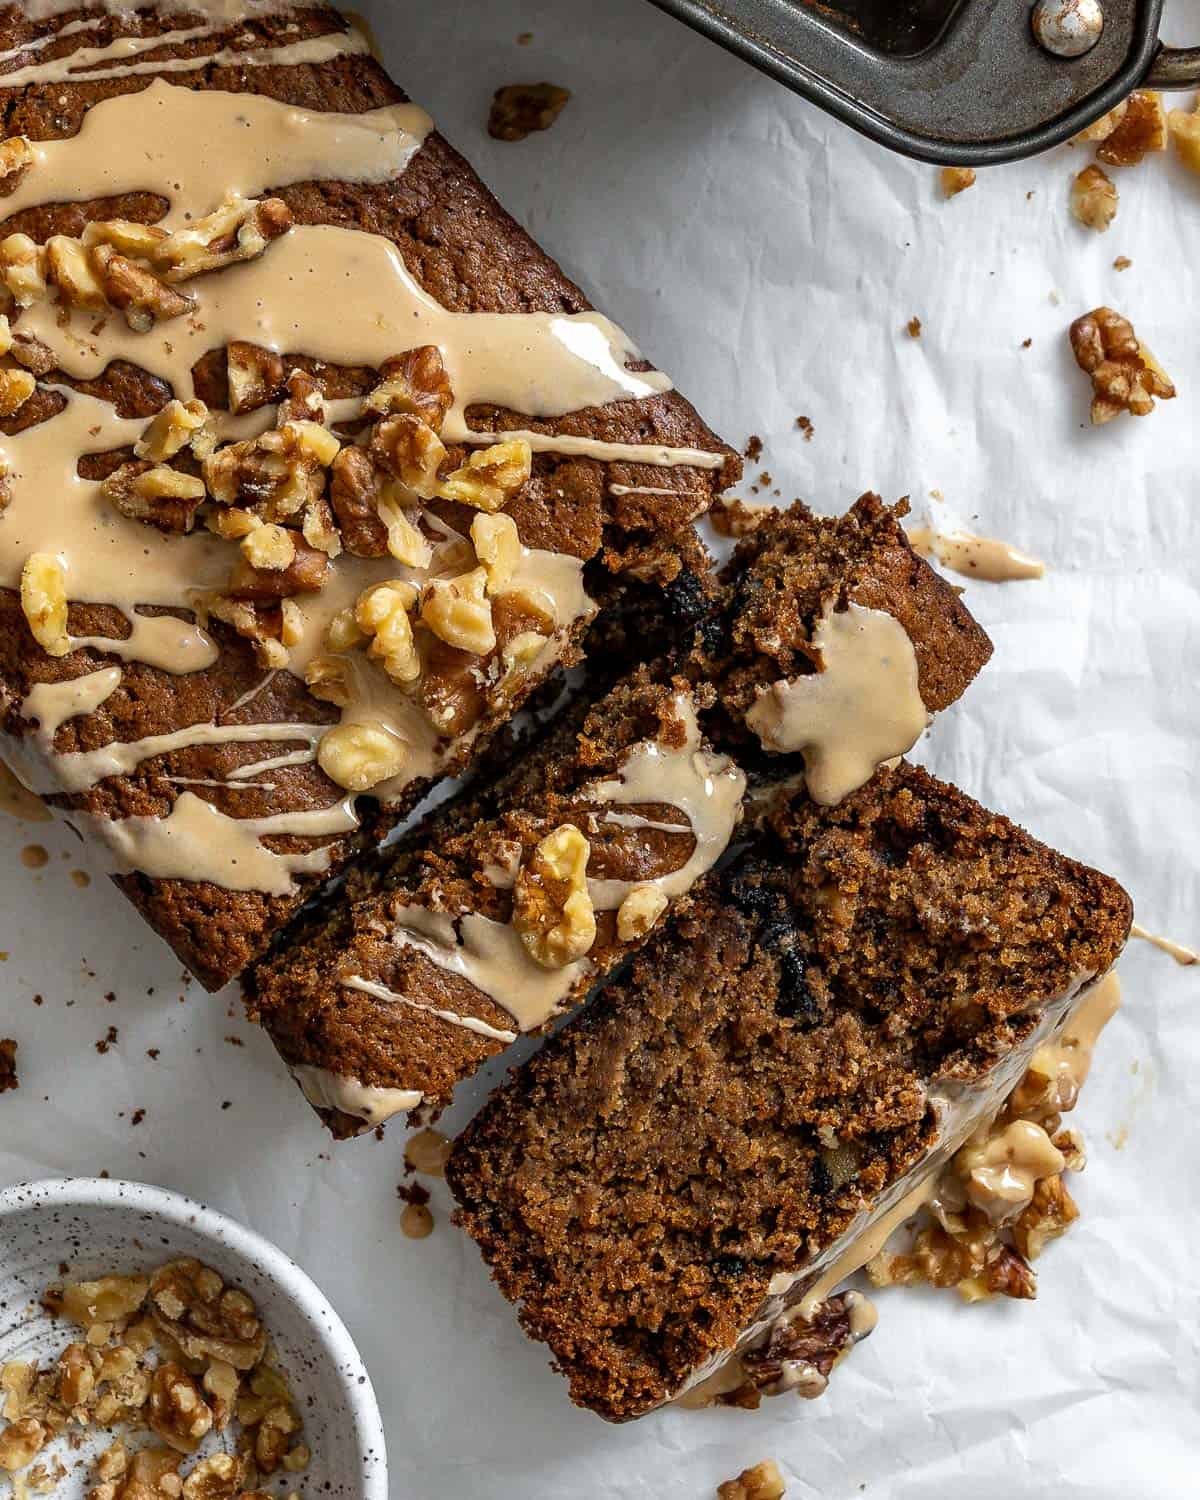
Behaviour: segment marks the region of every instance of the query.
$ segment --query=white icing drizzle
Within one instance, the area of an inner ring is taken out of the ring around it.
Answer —
[[[495,1027],[478,1018],[439,1008],[415,1000],[373,981],[357,976],[352,976],[341,981],[344,987],[362,992],[382,1001],[404,1005],[431,1015],[447,1023],[507,1045],[517,1040],[517,1032]]]
[[[181,675],[206,669],[216,661],[220,651],[211,636],[197,624],[169,615],[151,616],[136,613],[126,617],[131,628],[128,637],[87,636],[71,638],[71,649],[88,648],[124,659],[143,663],[168,673]]]
[[[957,527],[947,530],[916,526],[908,532],[908,539],[914,550],[927,558],[932,556],[945,568],[962,576],[993,582],[1039,579],[1045,575],[1045,564],[1040,560],[999,539],[978,535]]]
[[[215,25],[142,38],[124,36],[103,47],[84,47],[65,57],[32,64],[0,75],[0,89],[69,81],[89,82],[149,73],[183,73],[213,66],[288,66],[323,63],[341,56],[363,54],[370,51],[367,41],[358,31],[335,32],[269,47],[227,47],[190,57],[120,62],[154,49],[218,34],[224,27]],[[107,61],[119,63],[112,67],[96,66]]]
[[[840,612],[828,603],[813,633],[812,643],[821,654],[822,670],[793,679],[782,679],[760,690],[745,720],[768,751],[804,754],[807,787],[815,802],[833,806],[868,781],[881,764],[911,749],[927,726],[930,717],[920,696],[915,651],[906,630],[891,614],[852,603]]]
[[[290,1071],[311,1105],[319,1109],[335,1110],[362,1120],[369,1128],[381,1124],[399,1113],[417,1108],[424,1100],[420,1091],[384,1088],[365,1085],[356,1079],[335,1074],[323,1068],[308,1065],[290,1064]]]
[[[157,78],[145,89],[96,104],[86,112],[78,136],[32,143],[34,162],[11,195],[0,200],[0,214],[5,218],[39,204],[121,196],[167,182],[172,206],[163,222],[166,228],[182,223],[182,195],[176,183],[186,182],[187,202],[211,208],[232,192],[250,198],[296,183],[314,180],[386,181],[402,172],[434,126],[429,116],[415,104],[392,105],[359,114],[311,111],[264,96],[184,89]],[[204,144],[203,152],[192,151],[182,163],[178,143],[185,132]],[[80,152],[88,152],[89,170],[81,182]],[[247,139],[262,143],[252,152],[246,152]],[[139,150],[130,151],[130,140],[138,140]]]
[[[510,923],[499,923],[473,911],[457,916],[413,906],[398,910],[392,940],[397,946],[414,948],[444,971],[460,976],[512,1016],[519,1032],[535,1031],[553,1017],[590,968],[584,959],[558,969],[544,969],[532,961]]]
[[[273,670],[266,673],[258,683],[243,693],[219,714],[218,718],[226,718],[241,710],[261,694],[273,681],[277,675],[277,671]]]
[[[1153,933],[1136,922],[1131,927],[1131,936],[1145,942],[1170,956],[1180,966],[1194,966],[1200,964],[1200,954],[1193,949],[1164,936]]]
[[[70,820],[103,841],[113,855],[119,873],[141,872],[153,878],[208,882],[233,891],[253,891],[272,896],[289,896],[296,892],[296,875],[320,875],[329,869],[330,850],[323,847],[302,852],[280,853],[267,849],[260,840],[270,836],[329,837],[345,834],[358,827],[352,797],[321,809],[242,819],[229,817],[190,791],[182,792],[166,817],[138,816],[112,821],[73,811]]]
[[[38,723],[37,738],[45,750],[49,750],[59,727],[72,718],[93,713],[111,696],[122,680],[121,668],[109,667],[65,681],[35,685],[23,699],[20,710],[21,717]]]
[[[672,713],[685,726],[684,744],[671,748],[656,740],[638,744],[621,763],[618,779],[601,782],[588,793],[594,801],[609,804],[660,804],[677,807],[687,820],[685,825],[656,825],[681,834],[690,830],[696,843],[687,861],[675,870],[649,880],[588,879],[593,906],[598,910],[616,910],[635,885],[652,885],[671,898],[687,892],[716,862],[728,845],[740,817],[746,782],[745,774],[727,757],[702,749],[702,738],[692,697],[681,693],[672,698]],[[610,813],[605,817],[616,820],[623,815]]]

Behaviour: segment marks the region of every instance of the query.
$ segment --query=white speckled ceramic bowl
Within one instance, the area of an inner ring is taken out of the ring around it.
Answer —
[[[301,1475],[282,1475],[304,1500],[387,1500],[385,1440],[377,1404],[367,1372],[341,1320],[311,1279],[275,1246],[230,1219],[177,1193],[145,1184],[98,1179],[64,1179],[17,1185],[0,1192],[0,1363],[17,1358],[51,1360],[68,1340],[67,1329],[41,1312],[40,1299],[46,1286],[62,1278],[64,1262],[70,1279],[86,1279],[112,1272],[148,1271],[174,1256],[193,1256],[213,1266],[226,1280],[243,1288],[257,1304],[305,1421],[304,1440],[313,1452],[311,1466]],[[73,1500],[87,1488],[84,1464],[55,1490],[61,1500]]]

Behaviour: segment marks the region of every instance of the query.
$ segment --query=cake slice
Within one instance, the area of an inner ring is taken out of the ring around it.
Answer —
[[[498,1091],[454,1146],[446,1172],[467,1228],[530,1335],[548,1343],[576,1402],[620,1422],[693,1391],[740,1350],[762,1349],[786,1309],[801,1304],[837,1348],[853,1334],[854,1307],[827,1303],[831,1293],[920,1202],[934,1173],[1016,1089],[1035,1050],[1061,1028],[1119,956],[1131,922],[1130,900],[1113,880],[1059,855],[949,786],[902,762],[830,809],[800,794],[781,795],[746,853],[694,895],[691,912],[655,937],[631,968]]]
[[[449,1104],[454,1086],[514,1040],[573,1007],[673,912],[686,912],[693,887],[723,856],[741,821],[746,775],[724,747],[729,744],[746,765],[764,758],[745,732],[733,732],[754,680],[833,680],[841,686],[839,717],[823,743],[866,778],[880,759],[907,749],[912,739],[877,738],[869,754],[858,753],[859,719],[875,716],[880,677],[900,682],[895,695],[915,704],[916,730],[964,689],[990,653],[990,644],[954,593],[907,546],[896,512],[868,495],[839,520],[820,520],[801,506],[768,516],[715,592],[695,565],[660,594],[659,621],[643,607],[636,627],[643,650],[674,627],[676,648],[579,707],[526,754],[512,772],[436,813],[292,931],[247,975],[247,996],[306,1094],[336,1135],[353,1134],[402,1110],[438,1111]],[[809,635],[837,604],[854,613],[863,597],[898,611],[878,614],[898,635],[897,670],[873,673],[857,642],[818,675]],[[769,769],[784,778],[804,765],[796,755],[776,758]],[[578,862],[575,879],[548,874],[548,858]]]
[[[675,539],[739,471],[736,456],[516,223],[370,55],[365,40],[328,4],[116,6],[85,1],[78,6],[0,7],[0,91],[6,135],[0,155],[0,344],[0,506],[0,751],[22,778],[96,842],[121,888],[209,988],[238,974],[321,883],[403,817],[437,782],[460,773],[556,667],[575,660],[605,580],[633,571],[670,580],[682,565]]]

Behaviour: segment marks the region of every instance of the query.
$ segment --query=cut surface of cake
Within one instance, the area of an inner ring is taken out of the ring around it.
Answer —
[[[1117,959],[1132,921],[1129,899],[1114,881],[1058,854],[925,772],[901,762],[830,809],[799,793],[779,795],[746,853],[695,892],[691,912],[652,940],[631,968],[499,1089],[455,1145],[446,1170],[460,1213],[529,1334],[548,1343],[576,1401],[615,1421],[633,1418],[693,1390],[738,1351],[760,1345],[790,1305],[825,1306],[842,1278],[871,1255],[867,1236],[913,1213],[930,1178],[1019,1085],[1036,1050],[1054,1037]],[[849,1333],[852,1308],[835,1311]]]
[[[0,96],[5,112],[0,247],[3,526],[0,530],[0,754],[99,845],[123,890],[208,987],[237,974],[323,880],[397,821],[441,779],[460,773],[552,669],[576,659],[600,586],[630,570],[670,580],[682,564],[674,539],[738,472],[737,456],[522,230],[370,55],[365,39],[329,6],[198,0],[187,7],[0,7]]]
[[[864,750],[862,721],[877,724],[880,699],[913,703],[918,734],[932,710],[952,703],[986,660],[991,646],[958,598],[906,545],[898,514],[868,495],[840,520],[819,520],[802,506],[769,517],[714,592],[695,566],[662,591],[662,609],[676,628],[677,648],[618,682],[589,707],[585,703],[531,749],[509,775],[429,817],[407,840],[299,924],[247,977],[250,1000],[306,1094],[338,1135],[351,1134],[403,1110],[445,1108],[455,1085],[516,1039],[574,1006],[673,913],[686,912],[692,889],[724,855],[742,820],[746,775],[727,747],[749,764],[765,758],[749,734],[733,732],[755,679],[830,682],[839,710],[826,726],[822,749],[842,771],[866,779],[880,760],[909,748],[911,739],[878,738]],[[837,605],[851,612],[861,596],[881,604],[875,614],[900,636],[884,646],[905,672],[880,662],[877,639],[857,640],[815,669],[810,635]],[[671,628],[646,617],[640,626],[646,647]],[[799,763],[795,756],[769,759],[771,775],[786,775]],[[551,857],[578,866],[551,874]]]

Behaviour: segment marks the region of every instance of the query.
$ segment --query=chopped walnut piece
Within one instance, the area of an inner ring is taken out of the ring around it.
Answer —
[[[1013,1226],[1013,1239],[1016,1249],[1027,1262],[1037,1259],[1050,1241],[1061,1236],[1079,1216],[1079,1210],[1066,1186],[1062,1175],[1041,1178],[1035,1187],[1032,1199]]]
[[[1080,317],[1071,325],[1069,335],[1076,362],[1091,378],[1094,392],[1091,408],[1091,419],[1094,426],[1106,423],[1124,410],[1140,417],[1154,409],[1154,398],[1171,399],[1176,395],[1175,387],[1141,345],[1130,322],[1110,308],[1100,307]]]
[[[122,312],[129,327],[137,333],[148,333],[157,323],[175,319],[192,311],[195,305],[192,299],[174,290],[145,268],[107,245],[98,245],[90,257],[106,300]]]
[[[15,233],[0,241],[0,279],[19,307],[26,307],[44,299],[48,295],[47,274],[47,250],[26,234]]]
[[[514,84],[501,87],[494,94],[488,118],[488,132],[493,138],[507,142],[520,142],[532,133],[546,130],[555,123],[571,96],[568,89],[546,82],[534,84]]]
[[[84,246],[90,250],[103,246],[111,248],[126,257],[153,260],[158,247],[167,237],[167,231],[158,226],[124,219],[90,221],[85,227],[81,238]]]
[[[477,558],[487,571],[487,591],[490,596],[501,592],[512,579],[521,561],[522,547],[516,524],[509,515],[481,513],[473,519],[470,534]]]
[[[287,1454],[291,1437],[300,1427],[299,1419],[289,1405],[281,1402],[270,1406],[258,1422],[254,1445],[254,1458],[256,1466],[263,1474],[272,1474],[278,1469]]]
[[[277,353],[252,343],[235,340],[227,345],[227,373],[230,410],[237,415],[258,409],[279,399],[285,388],[285,371],[283,361]]]
[[[440,485],[438,493],[444,498],[460,502],[486,512],[502,511],[517,496],[529,480],[532,468],[532,454],[528,441],[521,439],[497,443],[473,452],[464,466],[452,472]]]
[[[0,368],[0,418],[6,418],[17,412],[33,394],[36,387],[36,380],[30,372],[24,369]]]
[[[1122,121],[1129,108],[1129,99],[1121,100],[1112,110],[1107,112],[1072,138],[1071,145],[1102,141],[1108,138]]]
[[[339,724],[324,735],[318,747],[318,764],[332,782],[350,791],[364,793],[402,773],[408,758],[407,744],[378,721]]]
[[[23,1418],[9,1424],[0,1434],[0,1468],[11,1473],[23,1469],[29,1465],[42,1449],[46,1440],[46,1430],[41,1422],[34,1418]]]
[[[786,1493],[786,1486],[779,1468],[773,1460],[765,1460],[741,1472],[736,1478],[720,1484],[717,1491],[718,1500],[782,1500]]]
[[[213,1426],[213,1413],[203,1398],[195,1380],[179,1365],[167,1360],[157,1367],[152,1377],[149,1404],[149,1424],[152,1431],[167,1445],[183,1453],[193,1453]]]
[[[416,681],[421,676],[421,660],[416,648],[409,611],[417,601],[417,590],[411,585],[397,579],[366,590],[358,600],[355,609],[355,621],[360,630],[371,638],[367,654],[380,661],[390,679],[400,685]]]
[[[14,1420],[24,1415],[26,1403],[33,1389],[37,1371],[36,1365],[22,1361],[10,1361],[0,1367],[0,1392],[3,1396],[3,1401],[0,1405],[0,1413],[6,1420]],[[0,1040],[0,1055],[6,1043]],[[16,1044],[11,1043],[14,1053]]]
[[[57,1388],[58,1399],[67,1407],[79,1407],[91,1397],[96,1385],[95,1374],[87,1346],[79,1342],[68,1344],[58,1359]]]
[[[585,956],[596,939],[596,921],[586,876],[591,844],[574,825],[564,824],[542,839],[519,870],[514,887],[513,925],[530,957],[543,968],[559,969]]]
[[[141,1309],[150,1287],[148,1278],[141,1276],[111,1276],[92,1281],[67,1284],[62,1290],[62,1307],[67,1316],[85,1328],[100,1324],[109,1325],[119,1323],[131,1317]]]
[[[438,473],[447,456],[445,447],[436,432],[419,418],[409,414],[402,413],[384,418],[375,425],[369,441],[369,455],[379,467],[396,477],[419,498],[431,499],[440,492]]]
[[[348,651],[361,644],[364,637],[355,617],[355,610],[345,609],[336,613],[330,621],[326,634],[326,644],[331,651],[338,652]]]
[[[318,378],[303,368],[295,368],[287,377],[284,397],[279,407],[276,426],[283,427],[291,423],[314,424],[323,430],[326,417],[326,408],[323,386]],[[331,432],[322,439],[328,445],[326,454],[320,461],[327,467],[336,455],[341,443]]]
[[[13,359],[39,378],[55,371],[57,364],[56,356],[45,343],[17,327],[12,333],[11,353]]]
[[[973,186],[977,180],[977,174],[973,168],[948,166],[941,169],[940,176],[941,189],[945,198],[949,199],[954,197]]]
[[[171,233],[155,246],[154,264],[163,271],[168,281],[177,282],[233,264],[255,258],[264,252],[271,241],[285,233],[292,227],[292,212],[281,199],[249,200],[235,196],[213,213]]]
[[[1146,154],[1165,150],[1168,138],[1167,118],[1160,95],[1156,91],[1139,90],[1130,95],[1126,108],[1112,130],[1103,136],[1097,150],[1098,159],[1108,164],[1122,166],[1139,164]]]
[[[292,556],[290,561],[281,565],[278,559],[282,548],[272,551],[272,561],[267,566],[258,566],[245,554],[234,567],[228,587],[228,595],[235,600],[262,602],[289,598],[299,594],[319,591],[328,579],[329,559],[327,555],[304,542],[297,533],[290,532],[286,535],[291,538]],[[263,527],[249,533],[242,543],[243,549],[250,547],[253,553],[256,540],[264,531],[273,536],[284,528]]]
[[[387,361],[380,368],[380,381],[365,399],[365,410],[386,416],[407,413],[418,418],[435,433],[439,433],[453,402],[453,394],[438,345],[425,345]]]
[[[421,603],[421,619],[438,638],[455,648],[477,655],[485,655],[495,648],[496,638],[492,617],[492,608],[487,597],[487,570],[482,567],[453,579],[433,579],[427,584]]]
[[[390,493],[385,493],[378,502],[379,517],[387,529],[387,552],[403,565],[418,569],[428,568],[432,558],[432,546],[416,525],[408,517],[399,501]]]
[[[205,1372],[202,1383],[206,1398],[214,1413],[214,1427],[218,1432],[223,1431],[231,1419],[241,1383],[241,1376],[233,1366],[224,1360],[214,1360]]]
[[[178,1473],[182,1456],[168,1448],[146,1448],[135,1452],[130,1459],[122,1481],[114,1490],[110,1500],[178,1500],[182,1492],[182,1481]]]
[[[187,533],[192,529],[196,511],[207,495],[202,480],[164,465],[151,465],[143,461],[134,461],[120,466],[101,483],[101,494],[125,517],[154,526],[165,532]]]
[[[325,497],[321,496],[309,502],[302,515],[302,534],[306,542],[332,559],[340,556],[343,549],[340,534],[335,525],[332,511]]]
[[[349,665],[344,659],[337,656],[318,655],[311,660],[305,669],[305,683],[313,697],[343,708],[349,705],[352,695],[352,680]]]
[[[222,1452],[211,1455],[197,1463],[183,1481],[182,1492],[183,1500],[236,1500],[242,1492],[247,1474],[247,1462],[242,1456]]]
[[[329,501],[339,527],[343,544],[348,552],[357,557],[382,557],[388,554],[389,530],[377,511],[384,481],[365,449],[349,444],[338,453],[330,469]]]
[[[134,447],[134,453],[137,458],[162,463],[178,455],[193,439],[209,420],[209,411],[204,402],[194,399],[185,403],[173,398],[153,417]]]
[[[64,301],[71,306],[91,311],[107,310],[108,300],[88,254],[80,241],[64,235],[53,235],[45,242],[47,281],[57,286]]]
[[[71,649],[67,627],[68,605],[65,568],[56,556],[48,553],[35,553],[28,558],[23,566],[20,583],[20,599],[23,612],[34,638],[46,653],[53,657],[66,656]]]
[[[1070,197],[1070,209],[1075,218],[1087,227],[1102,232],[1106,231],[1117,214],[1118,194],[1116,186],[1101,168],[1093,164],[1083,169],[1073,180]]]
[[[1200,102],[1191,113],[1177,109],[1169,112],[1168,123],[1170,134],[1182,163],[1191,172],[1200,174]]]
[[[272,524],[259,527],[250,532],[241,542],[240,549],[243,558],[254,570],[282,571],[292,565],[296,557],[296,539],[294,533],[279,525]]]
[[[35,157],[32,145],[28,138],[18,134],[0,141],[0,182],[10,189],[16,185],[34,163]]]
[[[158,1331],[173,1339],[188,1359],[222,1360],[239,1370],[250,1369],[262,1359],[266,1336],[252,1300],[241,1290],[225,1287],[218,1275],[191,1258],[170,1262],[155,1273],[150,1285],[151,1311]]]
[[[635,887],[623,900],[617,912],[617,934],[620,941],[628,943],[641,940],[647,935],[667,908],[668,899],[659,887],[652,884],[643,884]]]

